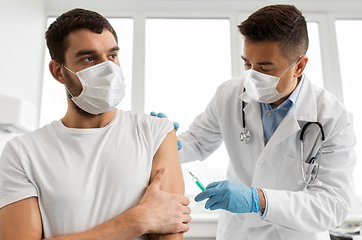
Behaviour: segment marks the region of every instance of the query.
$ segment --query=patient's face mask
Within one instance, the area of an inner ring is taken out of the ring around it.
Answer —
[[[289,68],[279,77],[277,77],[261,73],[257,71],[251,69],[245,71],[244,76],[244,81],[246,92],[250,98],[258,102],[267,103],[272,103],[277,101],[282,98],[285,92],[290,86],[294,81],[296,79],[293,79],[286,89],[281,93],[278,92],[276,88],[281,78],[299,59],[289,66]]]
[[[83,87],[83,89],[79,96],[75,97],[71,94],[69,90],[67,89],[72,98],[71,99],[78,107],[87,112],[93,114],[98,114],[110,111],[118,105],[125,96],[125,84],[121,68],[111,61],[106,61],[79,71],[75,73],[65,66],[66,69],[78,77]]]

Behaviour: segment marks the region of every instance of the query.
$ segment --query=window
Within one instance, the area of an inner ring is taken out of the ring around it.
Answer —
[[[359,108],[359,104],[358,97],[362,88],[361,76],[359,69],[360,65],[359,61],[362,54],[360,39],[362,39],[362,32],[358,30],[362,28],[362,20],[337,20],[335,23],[336,27],[336,31],[341,73],[342,80],[344,101],[346,106],[354,115],[354,126],[357,138],[361,136],[362,130],[361,121],[362,123],[362,114]],[[360,159],[362,155],[362,144],[361,139],[357,139],[357,144],[355,148],[357,156],[357,163],[354,171],[355,189],[356,196],[362,199],[362,163]]]
[[[43,76],[42,95],[41,107],[40,116],[40,128],[46,124],[50,123],[55,120],[57,120],[64,116],[67,109],[66,97],[64,88],[54,79],[49,71],[48,65],[51,59],[47,47],[45,51],[44,62]],[[56,19],[54,18],[48,18],[47,25],[48,26]]]
[[[307,22],[308,33],[309,41],[309,45],[308,50],[306,54],[309,58],[309,60],[305,69],[305,73],[312,82],[314,84],[318,86],[323,87],[322,61],[321,60],[320,40],[319,39],[319,26],[317,22]]]
[[[52,77],[48,69],[48,65],[51,59],[47,48],[46,48],[44,60],[44,65],[42,97],[40,119],[40,127],[59,119],[63,117],[67,110],[67,104],[65,88]],[[124,18],[110,18],[109,21],[117,33],[120,50],[119,53],[119,59],[124,76],[126,85],[126,96],[117,107],[126,110],[131,110],[132,74],[132,59],[133,37],[133,20]],[[48,27],[56,18],[48,18]]]
[[[214,94],[218,86],[223,82],[231,78],[230,23],[228,19],[146,19],[146,28],[145,108],[147,114],[152,111],[165,113],[171,121],[177,121],[180,125],[179,133],[186,130],[196,116],[204,110]],[[206,185],[211,182],[225,179],[228,160],[226,149],[222,146],[204,162],[195,162],[183,164]],[[192,198],[201,191],[196,186],[191,180],[190,175],[183,169],[187,195]]]

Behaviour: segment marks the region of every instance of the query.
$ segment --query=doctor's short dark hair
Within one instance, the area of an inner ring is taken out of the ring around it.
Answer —
[[[109,22],[103,16],[96,12],[88,10],[82,9],[77,8],[64,13],[55,20],[49,27],[45,35],[47,47],[48,47],[52,60],[56,60],[60,65],[64,64],[65,60],[65,52],[69,46],[70,43],[66,40],[70,32],[79,29],[88,29],[95,33],[101,34],[105,29],[111,32],[114,37],[116,42],[118,43],[118,39],[115,31]]]
[[[304,55],[307,51],[309,42],[306,21],[301,12],[293,5],[281,5],[275,5],[265,6],[252,14],[238,26],[240,32],[246,40],[244,41],[253,42],[260,42],[265,41],[276,42],[280,42],[281,55],[287,59],[291,63],[295,61],[299,56]]]

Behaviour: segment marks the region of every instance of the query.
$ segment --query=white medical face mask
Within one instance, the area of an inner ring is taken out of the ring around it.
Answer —
[[[285,92],[294,81],[294,79],[282,93],[279,93],[276,88],[278,83],[280,79],[299,59],[289,66],[289,68],[279,77],[277,77],[261,73],[252,69],[245,71],[244,76],[244,82],[246,90],[247,95],[252,99],[258,102],[267,103],[272,103],[277,101],[282,98]]]
[[[69,93],[72,97],[71,99],[78,107],[87,112],[93,114],[98,114],[110,111],[118,105],[125,96],[125,87],[124,78],[120,67],[111,61],[106,61],[79,71],[75,73],[65,66],[66,69],[78,77],[83,87],[83,91],[76,97],[73,96],[67,88]]]

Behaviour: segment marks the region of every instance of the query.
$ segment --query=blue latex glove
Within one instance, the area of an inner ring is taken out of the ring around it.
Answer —
[[[260,210],[260,198],[257,191],[254,187],[248,187],[241,184],[226,180],[227,181],[216,182],[209,184],[204,191],[203,191],[195,197],[195,201],[198,202],[209,198],[204,207],[211,210],[222,209],[235,213],[248,213],[253,212],[258,213]]]
[[[167,117],[164,113],[160,113],[156,114],[156,113],[152,111],[150,114],[152,116],[158,117],[161,118],[167,118]],[[178,128],[179,128],[179,124],[177,122],[173,122],[173,125],[176,132],[177,132]],[[182,148],[182,142],[179,140],[177,140],[178,144],[178,150],[181,150]]]

